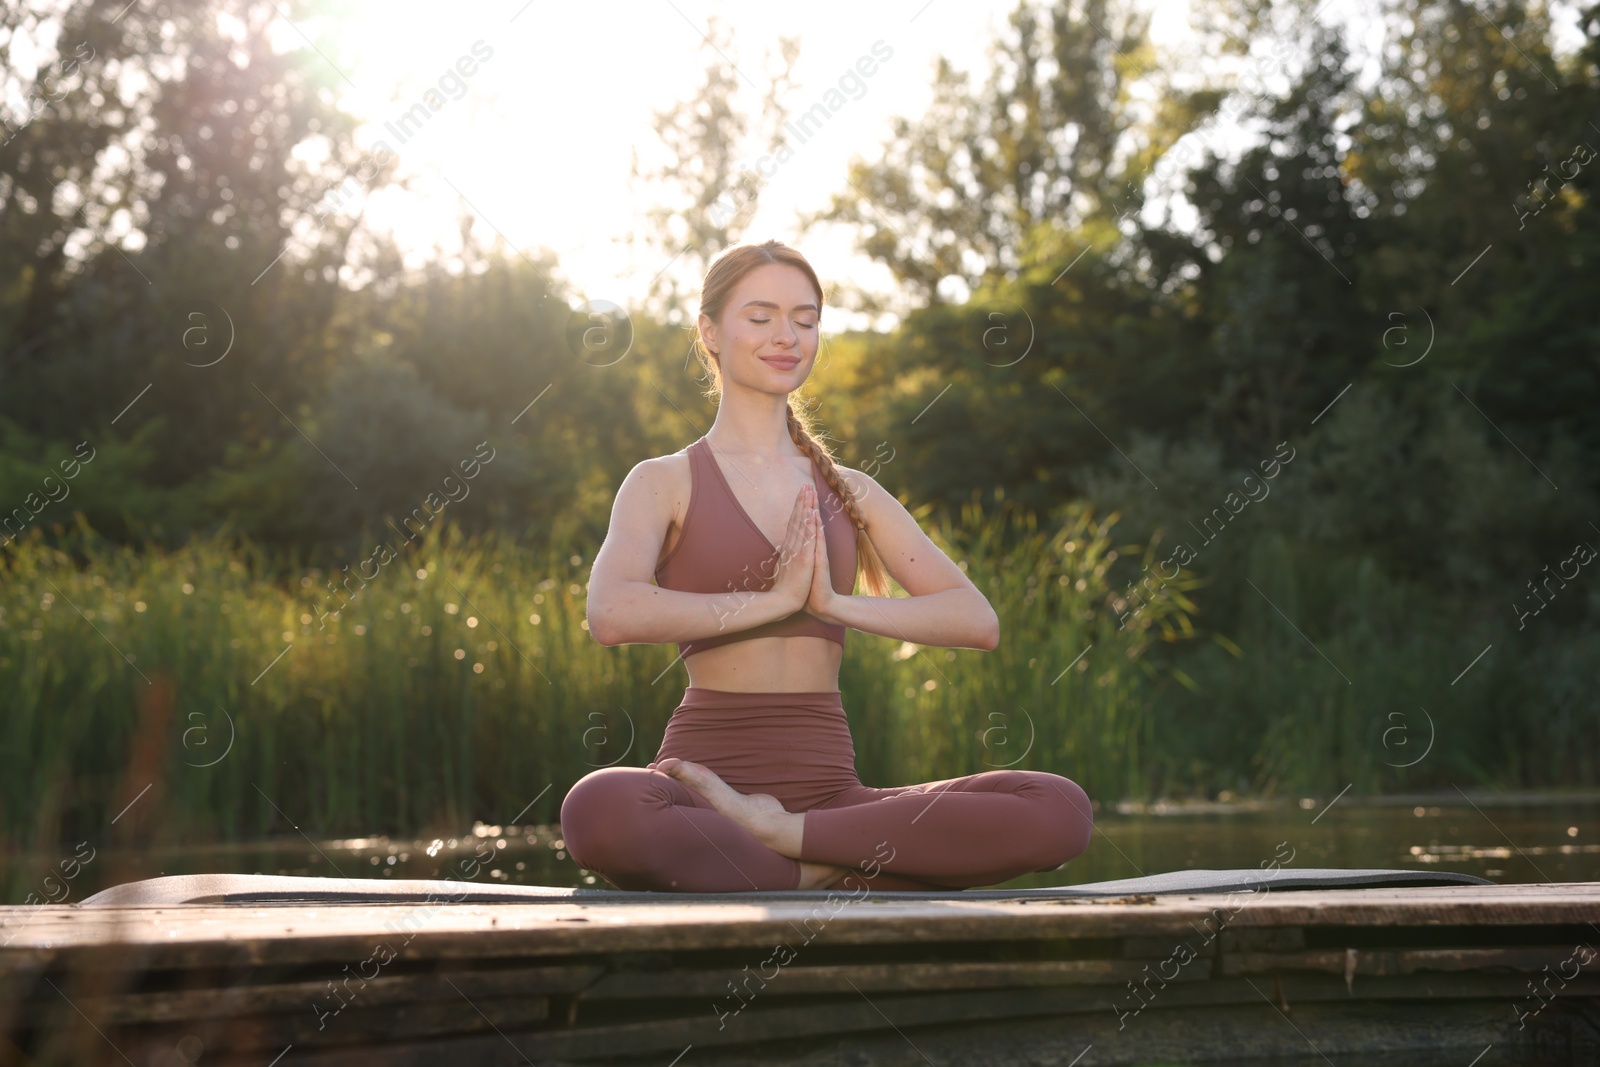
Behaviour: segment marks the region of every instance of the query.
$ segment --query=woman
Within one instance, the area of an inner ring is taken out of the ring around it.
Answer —
[[[999,619],[981,592],[926,536],[902,505],[865,472],[838,467],[789,400],[814,368],[823,295],[816,273],[798,252],[776,241],[727,249],[704,278],[695,350],[710,375],[720,406],[709,432],[681,452],[640,462],[618,488],[607,536],[594,561],[587,602],[589,632],[604,645],[678,641],[690,683],[648,768],[610,767],[585,775],[565,797],[559,818],[573,860],[619,888],[688,892],[828,888],[844,882],[887,890],[937,890],[988,885],[1059,866],[1085,849],[1092,829],[1091,805],[1081,787],[1059,775],[1011,768],[896,789],[861,784],[837,681],[846,627],[923,645],[993,650],[999,642]],[[912,595],[889,597],[890,575]],[[853,596],[859,561],[867,596]]]

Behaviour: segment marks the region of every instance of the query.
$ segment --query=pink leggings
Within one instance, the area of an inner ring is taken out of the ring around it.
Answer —
[[[705,765],[740,793],[770,793],[789,811],[805,813],[800,860],[780,855],[720,812],[695,790],[662,771],[620,766],[596,770],[576,782],[563,801],[560,820],[565,845],[575,862],[622,890],[723,892],[796,889],[801,879],[800,861],[845,867],[856,873],[850,884],[885,890],[940,890],[998,884],[1029,872],[1053,870],[1085,850],[1092,831],[1092,807],[1082,788],[1065,777],[1042,771],[1003,769],[906,787],[876,788],[862,785],[855,771],[853,743],[839,691],[764,693],[689,687],[668,725],[655,761],[675,757]]]

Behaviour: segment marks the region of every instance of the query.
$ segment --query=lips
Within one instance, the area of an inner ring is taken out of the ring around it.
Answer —
[[[799,357],[758,357],[778,369],[787,370],[793,369],[800,361]]]

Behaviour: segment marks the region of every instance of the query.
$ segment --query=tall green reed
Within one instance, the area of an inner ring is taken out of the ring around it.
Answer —
[[[1387,574],[1368,555],[1339,554],[1271,532],[1250,546],[1243,575],[1221,574],[1214,580],[1238,583],[1241,609],[1229,634],[1211,642],[1194,642],[1172,661],[1192,684],[1159,705],[1171,738],[1145,767],[1155,788],[1172,794],[1221,785],[1269,793],[1329,794],[1349,787],[1356,795],[1486,784],[1531,788],[1592,782],[1600,759],[1600,716],[1594,693],[1593,629],[1552,625],[1541,634],[1520,634],[1500,616],[1463,616],[1458,608]]]
[[[1001,620],[1001,643],[993,652],[918,647],[909,642],[852,633],[841,680],[863,781],[884,785],[930,780],[1010,767],[1047,770],[1074,778],[1094,797],[1116,799],[1145,788],[1144,749],[1150,743],[1152,672],[1146,654],[1154,641],[1180,638],[1188,629],[1185,576],[1171,584],[1171,594],[1135,611],[1109,586],[1112,565],[1131,548],[1111,544],[1116,514],[1098,520],[1085,504],[1066,508],[1042,530],[1038,517],[968,504],[957,521],[923,522],[932,540],[957,561],[994,606]]]
[[[9,851],[138,830],[148,842],[255,838],[272,833],[346,834],[448,832],[471,822],[553,821],[570,784],[603,765],[642,765],[652,758],[688,677],[673,645],[602,647],[586,634],[583,591],[591,561],[565,547],[535,554],[500,532],[468,537],[445,522],[396,547],[397,556],[339,598],[328,587],[357,570],[298,572],[220,534],[169,552],[112,546],[83,531],[55,546],[30,535],[0,554],[0,685],[6,716],[0,739],[0,835]],[[1593,780],[1599,738],[1589,633],[1551,627],[1532,654],[1490,655],[1452,682],[1486,644],[1516,650],[1515,637],[1490,625],[1464,625],[1367,562],[1265,536],[1252,549],[1242,588],[1242,611],[1226,633],[1197,634],[1201,580],[1186,570],[1139,604],[1127,584],[1156,568],[1157,545],[1115,546],[1117,518],[1076,503],[1046,518],[968,504],[956,517],[918,520],[996,606],[1003,634],[995,652],[921,647],[894,636],[850,633],[839,678],[864,783],[903,785],[1015,766],[1072,776],[1098,801],[1244,788],[1267,792],[1400,790],[1453,783],[1535,785]],[[1419,765],[1401,768],[1431,737],[1435,745]]]
[[[104,832],[122,808],[165,840],[237,839],[313,826],[324,834],[412,831],[484,820],[553,819],[567,788],[587,772],[614,763],[641,765],[652,757],[687,678],[672,646],[600,647],[585,631],[586,560],[559,549],[535,558],[500,533],[468,538],[441,523],[356,580],[357,568],[283,575],[261,553],[212,537],[170,552],[113,547],[86,536],[70,553],[34,538],[13,546],[0,599],[0,685],[9,696],[8,728],[0,760],[0,828],[11,845]],[[1104,609],[1111,523],[1078,509],[1054,531],[974,507],[932,529],[996,605],[1004,624],[1001,648],[993,653],[926,648],[859,632],[852,634],[840,678],[865,778],[887,784],[950,777],[1002,765],[1056,768],[1101,791],[1137,790],[1146,731],[1139,653],[1158,611],[1122,632]]]

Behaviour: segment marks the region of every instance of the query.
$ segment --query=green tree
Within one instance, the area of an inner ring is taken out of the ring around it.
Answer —
[[[185,5],[131,5],[81,0],[58,13],[34,2],[8,8],[1,30],[8,88],[26,96],[51,87],[46,105],[12,130],[0,154],[0,413],[37,432],[76,433],[101,439],[162,417],[148,477],[164,486],[189,481],[221,461],[229,443],[284,439],[297,433],[279,413],[317,390],[337,356],[324,331],[339,301],[337,280],[358,215],[328,209],[328,190],[343,181],[374,187],[387,179],[389,160],[360,154],[351,139],[354,120],[338,108],[332,86],[342,75],[314,50],[274,52],[267,24],[304,13],[263,0],[221,0]],[[55,51],[37,72],[26,72],[8,60],[25,45],[46,40],[57,27]],[[324,158],[314,166],[296,158],[296,149],[315,142]]]
[[[1600,424],[1584,413],[1600,402],[1600,337],[1589,296],[1600,284],[1600,160],[1581,162],[1600,151],[1600,6],[1590,5],[1580,21],[1585,47],[1561,60],[1552,53],[1552,15],[1540,5],[1395,2],[1387,11],[1391,40],[1382,75],[1358,126],[1351,173],[1373,193],[1371,221],[1381,247],[1370,256],[1369,302],[1420,335],[1429,320],[1441,341],[1416,373],[1436,389],[1463,391],[1495,425],[1532,457],[1572,437],[1588,456],[1600,458]],[[1414,357],[1390,350],[1379,354],[1395,364]]]
[[[786,162],[793,150],[786,145],[784,95],[793,88],[793,67],[799,53],[798,38],[780,37],[774,71],[759,71],[766,83],[758,112],[745,111],[740,82],[747,80],[734,59],[733,37],[712,16],[701,46],[705,79],[694,95],[654,114],[654,126],[666,155],[655,167],[643,163],[634,149],[631,177],[642,182],[652,195],[652,203],[644,213],[652,228],[638,239],[660,260],[660,271],[651,282],[647,309],[667,323],[693,323],[694,315],[685,300],[692,292],[680,279],[691,278],[696,286],[716,254],[737,243],[756,212],[765,178],[757,162],[764,155]]]
[[[847,223],[859,230],[861,251],[886,266],[913,306],[962,299],[985,283],[1010,278],[1062,249],[1085,222],[1132,198],[1156,156],[1216,98],[1211,92],[1182,92],[1169,85],[1147,38],[1148,17],[1115,0],[1056,3],[1045,8],[1023,0],[1010,16],[1008,34],[991,45],[989,78],[977,89],[942,56],[935,69],[932,102],[922,117],[894,119],[891,138],[873,160],[852,161],[845,190],[806,221]],[[1154,85],[1160,102],[1153,118],[1134,92],[1140,82]],[[867,310],[881,310],[882,302],[862,296],[860,303]]]

